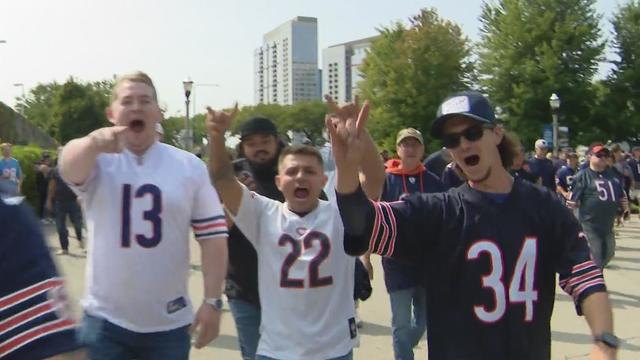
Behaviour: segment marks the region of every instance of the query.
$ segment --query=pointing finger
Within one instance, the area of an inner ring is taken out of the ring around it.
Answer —
[[[369,109],[369,102],[365,101],[358,115],[358,117],[356,125],[357,132],[359,133],[363,130],[368,119]]]

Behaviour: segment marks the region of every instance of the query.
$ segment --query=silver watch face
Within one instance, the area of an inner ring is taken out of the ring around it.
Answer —
[[[219,298],[213,298],[211,299],[206,299],[205,302],[213,307],[218,310],[222,310],[223,306],[223,300]]]

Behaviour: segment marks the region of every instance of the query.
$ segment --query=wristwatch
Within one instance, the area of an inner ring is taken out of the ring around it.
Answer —
[[[594,336],[594,341],[597,342],[601,342],[607,346],[611,348],[616,349],[619,347],[619,339],[613,334],[608,332],[604,332],[599,335]]]
[[[204,302],[212,306],[215,310],[220,311],[222,311],[224,302],[223,301],[221,298],[206,298],[205,297]]]

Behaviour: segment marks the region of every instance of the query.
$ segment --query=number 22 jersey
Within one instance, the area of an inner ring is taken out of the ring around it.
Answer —
[[[244,185],[242,200],[234,222],[256,249],[258,256],[258,273],[260,300],[262,311],[260,330],[261,335],[257,354],[285,360],[322,360],[347,355],[356,344],[357,336],[353,296],[355,259],[345,253],[343,246],[344,229],[337,209],[334,204],[321,200],[314,210],[302,217],[290,211],[285,204],[249,191]]]

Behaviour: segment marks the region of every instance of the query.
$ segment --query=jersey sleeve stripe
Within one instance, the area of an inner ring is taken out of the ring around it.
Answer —
[[[226,227],[225,229],[217,231],[208,232],[196,234],[195,237],[198,241],[199,240],[206,238],[216,237],[223,236],[227,236],[228,233]]]
[[[573,292],[573,297],[576,301],[580,299],[581,294],[586,290],[592,287],[601,285],[605,285],[604,281],[602,278],[598,278],[592,280],[588,282],[586,282],[575,288]]]
[[[376,202],[372,202],[375,212],[375,214],[374,223],[371,236],[369,243],[369,252],[372,253],[376,253],[377,241],[376,241],[378,237],[380,229],[381,216],[380,215],[380,205]]]
[[[5,333],[16,327],[28,322],[42,315],[52,311],[54,308],[52,299],[36,305],[23,311],[8,318],[0,322],[0,336]]]
[[[199,231],[206,230],[214,228],[218,228],[221,227],[226,228],[226,221],[222,221],[224,222],[220,222],[212,223],[207,225],[203,225],[199,226],[194,224],[192,226],[194,230],[195,231]]]
[[[383,204],[387,211],[387,217],[389,224],[390,229],[389,244],[388,249],[385,256],[389,256],[393,255],[395,244],[397,232],[396,221],[395,216],[391,207],[387,202]]]
[[[566,284],[571,287],[573,287],[582,282],[598,277],[602,277],[602,272],[598,269],[593,269],[587,273],[579,276],[573,277],[568,280]]]
[[[384,250],[387,244],[389,232],[389,226],[386,219],[385,212],[384,203],[378,203],[380,212],[382,233],[378,241],[378,246],[375,252],[380,255],[384,255]]]
[[[192,219],[191,222],[193,224],[198,224],[210,222],[217,220],[225,219],[224,215],[220,215],[216,216],[207,218],[199,219]]]
[[[572,273],[576,273],[577,272],[593,266],[595,266],[595,265],[591,259],[580,264],[575,265],[572,269]]]
[[[74,321],[70,319],[61,319],[46,323],[15,336],[0,344],[0,358],[1,358],[18,349],[42,337],[66,330],[72,330],[76,327]]]
[[[62,278],[54,277],[40,282],[23,289],[17,291],[11,294],[7,295],[0,299],[0,311],[19,303],[39,294],[59,286],[63,286],[63,282]]]

